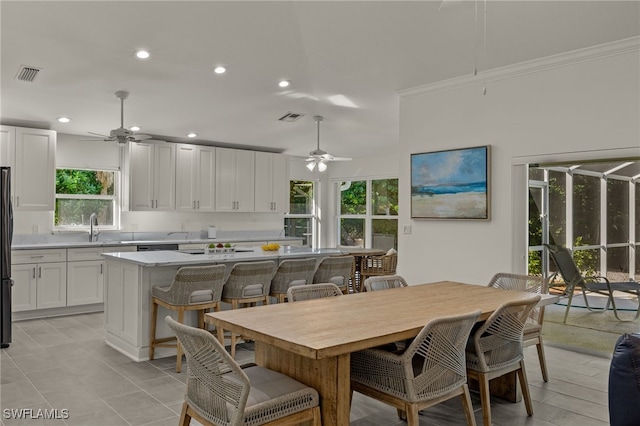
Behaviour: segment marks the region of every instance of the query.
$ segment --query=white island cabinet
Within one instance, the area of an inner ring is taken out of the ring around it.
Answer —
[[[148,360],[151,291],[152,286],[169,286],[180,266],[193,266],[225,264],[228,272],[234,263],[248,261],[273,260],[278,264],[280,260],[291,258],[315,257],[320,258],[341,253],[340,249],[311,249],[303,247],[287,247],[275,252],[266,252],[257,247],[250,252],[242,252],[230,254],[195,255],[174,251],[159,251],[104,254],[105,260],[105,295],[104,302],[106,343],[136,361]],[[177,313],[159,307],[156,335],[161,338],[171,336],[171,332],[163,319],[167,315],[177,318]],[[155,357],[175,356],[175,349],[167,348],[156,348]],[[197,315],[195,311],[185,313],[185,324],[197,326]]]

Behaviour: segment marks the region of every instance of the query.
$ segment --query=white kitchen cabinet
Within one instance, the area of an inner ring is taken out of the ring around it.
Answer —
[[[215,210],[219,212],[254,212],[254,204],[255,184],[254,180],[255,172],[255,153],[252,151],[238,150],[225,148],[216,148],[215,193]]]
[[[287,213],[289,210],[289,157],[285,155],[261,152],[255,152],[255,212],[283,212]]]
[[[48,211],[54,210],[55,192],[55,164],[56,132],[51,130],[22,128],[23,127],[0,126],[0,165],[12,167],[13,208],[17,211],[39,210]]]
[[[176,148],[176,209],[183,211],[192,211],[213,212],[215,207],[215,148],[213,147],[184,144],[179,144]]]
[[[67,302],[66,249],[53,249],[51,250],[24,250],[12,252],[12,277],[14,284],[12,291],[12,311],[16,312],[39,309],[62,307],[66,306]]]
[[[102,256],[103,249],[100,247],[92,247],[88,248],[76,248],[67,250],[67,306],[72,306],[99,303],[103,303],[103,299],[104,273],[103,275],[104,264]]]
[[[163,142],[139,142],[130,144],[129,174],[130,184],[130,209],[143,211],[175,210],[175,173],[176,168],[175,157],[175,144]]]

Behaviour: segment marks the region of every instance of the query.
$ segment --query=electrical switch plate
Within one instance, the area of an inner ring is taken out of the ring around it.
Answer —
[[[404,225],[403,232],[406,235],[410,235],[412,231],[412,229],[411,225]]]

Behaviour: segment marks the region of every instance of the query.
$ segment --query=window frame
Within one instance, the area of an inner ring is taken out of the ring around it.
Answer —
[[[291,182],[308,182],[312,184],[312,189],[313,195],[312,200],[311,213],[299,214],[285,213],[284,217],[283,226],[286,219],[311,219],[311,234],[308,238],[308,240],[312,249],[318,248],[320,244],[319,237],[320,232],[319,217],[319,192],[320,182],[317,180],[290,178],[289,190],[291,187]],[[285,234],[286,232],[286,226],[285,228]]]

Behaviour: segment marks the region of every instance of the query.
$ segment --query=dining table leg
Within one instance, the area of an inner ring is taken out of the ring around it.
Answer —
[[[312,359],[256,340],[255,345],[255,362],[259,365],[285,374],[317,390],[319,394],[323,425],[334,425],[338,426],[349,425],[350,407],[350,353],[318,359]]]

